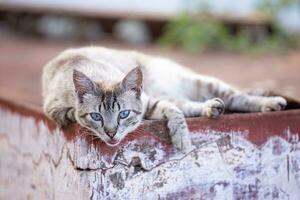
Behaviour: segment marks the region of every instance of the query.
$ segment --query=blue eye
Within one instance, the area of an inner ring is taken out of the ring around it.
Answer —
[[[119,114],[119,118],[122,119],[124,119],[128,117],[130,113],[130,111],[128,110],[124,110],[126,111],[121,111]]]
[[[102,118],[101,114],[97,113],[90,113],[91,118],[95,121],[99,121],[103,119]]]

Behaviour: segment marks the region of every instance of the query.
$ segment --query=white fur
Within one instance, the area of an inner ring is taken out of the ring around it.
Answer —
[[[143,88],[142,97],[143,115],[147,116],[151,119],[161,119],[165,117],[168,119],[168,126],[171,132],[172,139],[174,146],[186,152],[190,147],[190,142],[184,116],[201,116],[216,117],[224,112],[224,108],[235,110],[252,112],[280,110],[286,105],[286,101],[281,97],[269,97],[253,96],[245,94],[225,83],[215,78],[197,74],[175,62],[165,58],[151,56],[132,51],[125,51],[117,50],[101,47],[88,47],[77,49],[70,49],[63,52],[47,64],[44,69],[43,78],[43,87],[44,109],[47,116],[59,123],[64,123],[64,115],[62,119],[55,119],[52,114],[53,110],[58,110],[65,107],[73,107],[75,110],[64,114],[72,119],[72,115],[76,115],[76,97],[74,89],[72,73],[74,69],[81,71],[92,80],[96,82],[100,82],[107,88],[111,87],[122,80],[129,71],[138,66],[140,66],[143,73]],[[77,62],[75,58],[81,56],[87,59],[83,62]],[[150,109],[150,114],[146,115]]]

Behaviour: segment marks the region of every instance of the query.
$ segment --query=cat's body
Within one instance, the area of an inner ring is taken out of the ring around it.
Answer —
[[[70,122],[76,121],[81,125],[90,129],[109,145],[115,145],[138,126],[144,118],[149,119],[167,118],[173,145],[184,152],[190,148],[190,141],[186,124],[184,117],[204,116],[215,117],[223,113],[224,109],[247,112],[254,112],[280,110],[286,106],[286,101],[280,97],[270,97],[250,96],[217,79],[197,74],[176,63],[164,58],[154,57],[131,51],[121,51],[98,47],[89,47],[78,49],[71,49],[64,52],[47,64],[43,73],[43,86],[44,110],[47,116],[61,125],[66,125]]]

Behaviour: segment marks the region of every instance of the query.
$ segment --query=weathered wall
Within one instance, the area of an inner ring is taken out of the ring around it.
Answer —
[[[195,149],[186,155],[183,155],[173,152],[166,138],[160,138],[145,129],[141,129],[134,133],[117,148],[111,148],[100,142],[86,135],[86,131],[77,127],[63,132],[57,129],[52,129],[41,120],[0,108],[0,199],[180,199],[242,199],[300,199],[300,150],[299,135],[287,127],[280,137],[274,136],[270,137],[259,147],[249,141],[250,135],[248,130],[222,132],[209,130],[199,132],[195,126],[191,127],[193,142]]]

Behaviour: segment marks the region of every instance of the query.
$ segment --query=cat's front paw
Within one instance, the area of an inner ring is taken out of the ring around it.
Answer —
[[[177,134],[172,137],[172,141],[174,148],[182,153],[187,153],[192,150],[191,140],[189,136],[189,133],[187,132],[184,132]]]
[[[225,105],[223,101],[222,100],[218,98],[216,98],[206,101],[206,113],[205,113],[207,117],[214,118],[215,118],[224,113],[225,109]]]
[[[287,101],[283,98],[278,96],[279,97],[270,97],[264,100],[263,104],[261,108],[261,110],[262,112],[277,111],[283,110],[286,106],[287,105]]]
[[[189,133],[189,132],[186,126],[183,129],[182,125],[181,127],[177,127],[177,128],[173,130],[175,131],[170,133],[172,141],[173,147],[177,150],[183,153],[188,153],[192,148],[191,139]]]
[[[67,126],[72,123],[76,122],[75,115],[75,109],[73,108],[67,108],[56,111],[51,117],[55,122],[59,128],[63,128]]]

